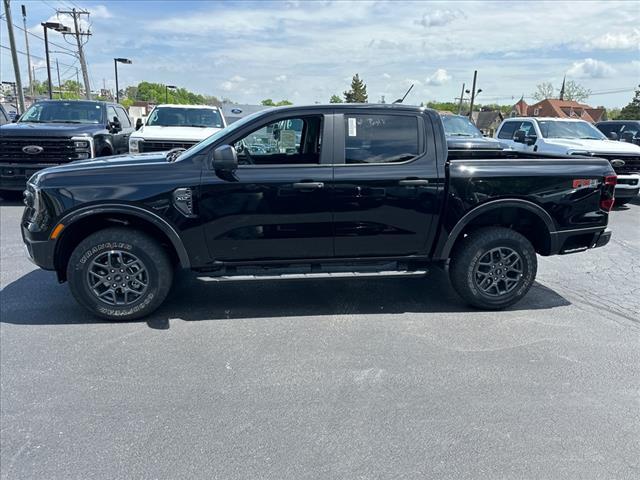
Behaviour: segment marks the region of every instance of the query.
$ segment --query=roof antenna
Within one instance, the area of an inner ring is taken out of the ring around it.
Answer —
[[[394,101],[393,104],[399,104],[403,103],[403,102],[414,86],[414,84],[412,84],[407,91],[403,97]]]

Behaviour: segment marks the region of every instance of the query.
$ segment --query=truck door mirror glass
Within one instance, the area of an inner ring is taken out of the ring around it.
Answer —
[[[533,135],[534,136],[526,136],[525,138],[525,144],[531,146],[535,144],[537,140],[537,136]]]
[[[110,127],[113,133],[121,132],[122,128],[122,127],[120,122],[117,116],[114,116],[111,122],[110,123]]]
[[[610,133],[609,131],[608,137],[610,140],[614,140],[615,141],[619,140],[619,138],[617,132],[611,131]]]
[[[522,130],[518,130],[514,133],[513,137],[513,141],[517,143],[525,143],[525,139],[526,135],[524,131]]]
[[[136,121],[135,129],[136,131],[143,127],[143,123],[141,117],[140,119],[139,117]]]
[[[634,138],[634,136],[633,132],[629,131],[625,132],[623,132],[622,137],[622,139],[626,142],[632,143]]]
[[[238,167],[238,160],[236,151],[234,147],[230,145],[223,145],[216,148],[213,152],[213,169],[222,172],[234,172]]]

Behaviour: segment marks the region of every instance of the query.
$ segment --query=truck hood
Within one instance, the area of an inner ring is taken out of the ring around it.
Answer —
[[[472,149],[488,149],[492,150],[497,149],[501,150],[503,147],[500,142],[494,139],[483,137],[464,137],[446,136],[448,149],[453,149],[459,150],[463,149],[465,150]]]
[[[220,128],[182,127],[170,126],[144,126],[139,130],[130,136],[133,138],[138,138],[146,140],[173,140],[200,141],[205,139],[222,129]]]
[[[88,136],[103,131],[107,131],[104,125],[95,124],[57,123],[27,123],[18,122],[0,126],[0,135],[5,136],[42,137],[57,137]]]
[[[114,167],[121,167],[140,166],[158,164],[167,164],[166,152],[149,152],[151,153],[131,154],[127,154],[84,160],[80,160],[60,165],[47,168],[36,172],[30,180],[37,185],[41,184],[48,177],[53,177],[102,169],[110,169]]]
[[[633,144],[623,142],[608,140],[567,139],[546,139],[545,137],[544,142],[548,145],[552,145],[560,147],[565,147],[569,150],[584,151],[603,154],[640,154],[640,147]]]

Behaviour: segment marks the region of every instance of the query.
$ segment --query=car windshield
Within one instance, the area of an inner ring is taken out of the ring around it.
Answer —
[[[188,108],[166,107],[157,107],[149,116],[147,123],[148,126],[171,126],[211,128],[222,128],[224,127],[221,115],[218,110],[207,108]]]
[[[213,134],[184,152],[180,157],[181,159],[198,154],[222,137],[242,128],[247,124],[251,122],[265,113],[265,109],[261,111],[256,112],[241,119]]]
[[[442,119],[446,136],[471,137],[482,137],[483,135],[473,123],[466,117],[455,115],[442,115]]]
[[[539,126],[543,137],[548,138],[577,139],[583,139],[606,140],[606,136],[596,128],[587,122],[579,121],[538,121]]]
[[[103,122],[103,106],[97,103],[78,101],[69,102],[59,101],[49,101],[34,104],[23,114],[19,121],[21,123],[67,123],[90,124],[99,124]]]

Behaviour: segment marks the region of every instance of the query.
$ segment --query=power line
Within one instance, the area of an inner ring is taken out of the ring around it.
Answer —
[[[31,54],[31,57],[34,58],[42,60],[47,60],[43,57],[42,57]],[[11,51],[11,48],[4,45],[0,45],[1,48]],[[16,52],[19,54],[24,55],[28,55],[24,52],[16,49]],[[71,65],[67,64],[61,63],[59,64],[65,66],[69,67]]]
[[[59,44],[55,43],[50,40],[49,39],[48,43],[57,47],[60,48],[73,52],[73,50]],[[38,35],[27,30],[26,29],[26,33],[30,35],[43,41],[44,41],[44,38]],[[13,24],[14,27],[24,32],[25,32],[25,29],[15,24]]]

